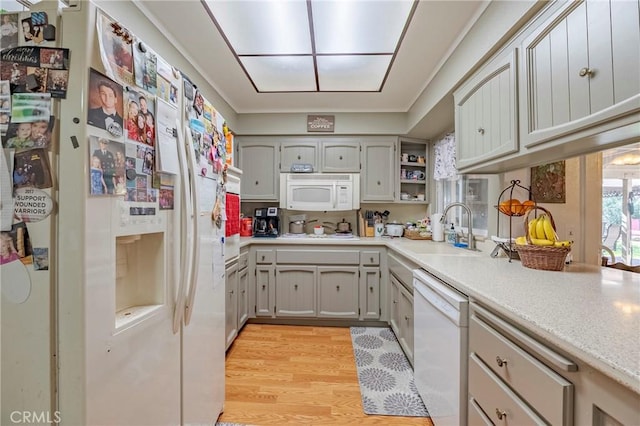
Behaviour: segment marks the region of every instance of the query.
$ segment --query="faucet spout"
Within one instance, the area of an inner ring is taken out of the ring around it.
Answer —
[[[475,240],[473,236],[472,227],[472,212],[470,208],[466,204],[459,202],[454,202],[446,206],[443,213],[441,221],[444,223],[446,216],[449,210],[454,207],[462,207],[467,212],[468,240],[468,250],[476,250]]]

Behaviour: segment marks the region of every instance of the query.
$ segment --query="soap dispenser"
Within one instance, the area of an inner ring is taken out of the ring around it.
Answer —
[[[456,233],[454,225],[454,223],[451,223],[451,226],[448,232],[447,238],[447,242],[453,244],[457,243],[456,242]]]

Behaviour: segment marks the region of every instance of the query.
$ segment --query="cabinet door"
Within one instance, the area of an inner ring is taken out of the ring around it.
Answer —
[[[540,26],[538,30],[525,39],[521,51],[520,107],[521,137],[525,146],[532,146],[640,110],[640,79],[628,77],[640,75],[640,25],[640,9],[638,1],[587,1],[569,2]],[[593,129],[594,133],[602,130]]]
[[[401,339],[401,314],[400,307],[401,293],[400,293],[402,285],[397,279],[396,277],[389,273],[390,292],[391,294],[389,310],[390,308],[390,323],[392,330],[399,340]]]
[[[275,290],[274,286],[275,270],[274,266],[256,266],[256,317],[271,317],[275,316]]]
[[[238,272],[238,290],[237,321],[237,325],[238,333],[242,328],[247,320],[249,315],[248,300],[248,268],[245,267]]]
[[[352,139],[333,139],[331,140],[325,140],[321,141],[321,172],[360,172],[360,141]]]
[[[318,141],[303,141],[295,139],[283,139],[281,143],[280,152],[280,172],[290,172],[291,165],[298,163],[312,164],[314,171],[318,171],[317,162]]]
[[[413,338],[414,334],[413,325],[414,321],[413,316],[413,295],[402,286],[400,289],[399,306],[400,335],[399,342],[412,366],[413,364],[413,351],[414,345]]]
[[[362,267],[360,275],[360,319],[378,319],[380,316],[380,269],[377,267]]]
[[[364,141],[362,145],[363,167],[361,178],[361,200],[374,202],[381,201],[394,201],[394,190],[396,181],[395,164],[395,140],[388,140],[386,141]]]
[[[276,315],[282,317],[316,317],[316,266],[276,266],[276,289],[275,293],[276,311]]]
[[[236,262],[226,267],[225,272],[225,288],[226,292],[225,309],[225,336],[226,348],[227,350],[236,337],[238,329],[237,314],[238,299],[237,298],[238,276],[238,266]]]
[[[454,93],[455,107],[455,121],[457,153],[457,167],[461,169],[518,151],[518,142],[516,112],[516,55],[515,51],[492,62],[464,84],[459,90]]]
[[[260,140],[248,139],[246,140],[238,140],[238,145],[239,167],[243,170],[243,174],[241,182],[241,196],[243,201],[257,200],[266,201],[278,201],[278,185],[279,171],[278,162],[278,152],[279,142],[271,139]]]
[[[334,266],[318,266],[318,317],[343,318],[358,318],[358,307],[359,303],[358,296],[358,266],[352,266],[336,267]]]

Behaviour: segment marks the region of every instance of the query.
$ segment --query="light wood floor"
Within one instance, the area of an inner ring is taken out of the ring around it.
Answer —
[[[363,412],[349,328],[247,324],[226,354],[226,394],[224,411],[218,421],[262,426],[267,425],[434,425],[426,418],[367,415]]]

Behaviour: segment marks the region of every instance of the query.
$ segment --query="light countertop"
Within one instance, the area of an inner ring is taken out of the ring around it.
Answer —
[[[640,274],[576,263],[569,265],[561,272],[526,269],[517,259],[509,263],[507,258],[491,258],[487,252],[476,252],[452,247],[445,243],[409,240],[402,238],[377,238],[363,237],[351,239],[309,238],[291,239],[241,238],[241,247],[249,244],[376,245],[385,246],[398,252],[457,289],[507,317],[514,322],[564,351],[569,355],[603,373],[623,385],[640,394]]]

